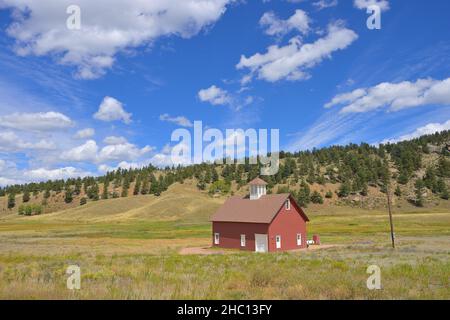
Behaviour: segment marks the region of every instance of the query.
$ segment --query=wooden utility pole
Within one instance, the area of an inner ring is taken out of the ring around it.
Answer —
[[[386,187],[387,199],[389,215],[390,226],[391,238],[392,246],[395,250],[395,240],[393,224],[392,213],[391,208],[390,189],[389,184],[390,186],[390,178],[389,176],[388,181]]]
[[[391,240],[392,244],[392,248],[395,249],[395,240],[393,223],[391,205],[390,190],[391,178],[388,159],[385,156],[384,161],[385,170],[383,180],[384,180],[384,184],[386,188],[387,201],[389,216],[390,226]]]

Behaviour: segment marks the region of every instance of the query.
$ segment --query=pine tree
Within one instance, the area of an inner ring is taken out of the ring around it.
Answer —
[[[398,197],[400,197],[402,194],[400,187],[397,185],[396,190],[395,188],[394,194]]]
[[[317,191],[314,191],[311,196],[311,202],[317,204],[323,204],[323,198],[321,194]]]
[[[93,188],[92,186],[92,190],[93,198],[91,198],[95,201],[98,201],[99,199],[99,187],[97,183],[94,183]]]
[[[406,185],[408,183],[409,179],[409,178],[406,172],[402,170],[401,170],[399,175],[397,179],[397,182],[401,184]]]
[[[24,203],[28,202],[30,199],[30,193],[28,189],[26,189],[23,194],[23,198],[22,198]]]
[[[367,183],[363,183],[362,188],[360,192],[361,195],[363,196],[367,196],[368,194],[368,187]]]
[[[129,179],[127,176],[123,181],[121,197],[126,197],[128,196],[128,192],[130,185]]]
[[[65,197],[64,199],[65,203],[71,203],[73,200],[73,190],[72,192],[71,188],[67,188],[69,189],[66,189],[65,193]]]
[[[323,175],[319,175],[316,180],[316,182],[322,185],[325,185],[326,181],[324,176]]]
[[[135,184],[133,192],[134,195],[138,195],[140,193],[141,181],[139,177],[138,177]]]
[[[155,181],[151,183],[150,192],[150,193],[155,195],[158,196],[161,194],[161,187],[158,181],[155,180]]]
[[[144,195],[148,194],[150,190],[150,186],[148,178],[144,178],[144,179],[141,190],[141,194]]]
[[[213,168],[212,171],[212,182],[215,182],[219,180],[219,176],[215,168]]]
[[[13,193],[9,193],[8,196],[8,201],[7,205],[8,209],[11,209],[15,207],[15,194]]]
[[[153,174],[151,174],[150,179],[151,184],[149,192],[154,195],[159,196],[161,192],[161,186],[160,184]],[[161,176],[160,177],[161,179]]]
[[[423,207],[424,203],[423,195],[424,189],[424,184],[422,180],[421,179],[417,179],[415,185],[415,193],[416,197],[415,202],[416,206],[421,207]]]
[[[315,181],[314,167],[311,167],[308,174],[307,179],[306,179],[309,184],[313,184]]]
[[[439,159],[438,166],[438,172],[439,176],[444,177],[450,177],[450,160],[448,160],[443,156]]]
[[[347,197],[350,193],[351,187],[349,183],[350,182],[344,181],[339,188],[338,192],[338,196],[342,198],[343,197]]]
[[[95,201],[99,200],[99,188],[97,183],[95,182],[94,184],[90,186],[87,192],[88,198]]]
[[[206,189],[206,185],[204,181],[200,180],[197,184],[197,188],[200,190],[204,190]]]
[[[109,181],[107,178],[104,182],[103,192],[102,197],[102,199],[108,199],[109,193]]]
[[[441,198],[445,200],[449,200],[450,196],[450,194],[448,190],[448,188],[446,188],[446,189],[442,191],[441,196]]]
[[[82,179],[78,178],[75,184],[74,194],[79,195],[81,193],[81,189],[82,185],[81,180]]]
[[[298,204],[302,207],[307,207],[310,201],[310,189],[308,184],[304,181],[301,182],[300,188],[297,195],[297,200]]]
[[[205,178],[204,179],[206,183],[211,183],[211,174],[210,170],[206,170],[205,174]]]

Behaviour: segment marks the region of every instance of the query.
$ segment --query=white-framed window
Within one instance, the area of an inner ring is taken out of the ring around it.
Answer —
[[[298,234],[297,235],[297,246],[301,246],[302,244],[302,234],[300,233]]]
[[[220,237],[219,233],[214,233],[214,244],[218,245],[220,242]]]
[[[282,236],[278,235],[276,237],[276,248],[279,249],[281,248],[281,237]]]
[[[285,206],[286,210],[290,210],[291,206],[290,200],[288,198],[285,203]]]
[[[245,234],[241,234],[241,247],[245,247],[246,245],[246,236]]]

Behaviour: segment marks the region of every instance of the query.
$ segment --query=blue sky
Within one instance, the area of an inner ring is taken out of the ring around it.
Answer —
[[[145,5],[138,1],[62,1],[0,0],[0,185],[29,181],[71,177],[89,174],[100,174],[109,169],[152,164],[159,165],[170,164],[171,133],[180,126],[190,129],[194,120],[201,120],[205,126],[224,130],[228,128],[280,129],[280,149],[293,151],[336,144],[395,141],[450,128],[450,35],[449,2],[444,0],[425,1],[363,0],[260,1],[202,0],[154,0]],[[365,24],[369,16],[365,8],[375,3],[381,8],[381,30],[369,30]],[[80,7],[81,30],[71,30],[66,27],[67,7],[75,3]]]

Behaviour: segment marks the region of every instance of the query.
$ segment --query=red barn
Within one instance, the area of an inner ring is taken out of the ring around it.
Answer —
[[[268,252],[292,250],[306,247],[306,223],[309,219],[290,194],[266,194],[266,182],[259,178],[250,181],[250,197],[243,198],[238,196],[234,196],[228,199],[223,205],[212,217],[213,246],[224,248],[232,248],[260,252]]]

